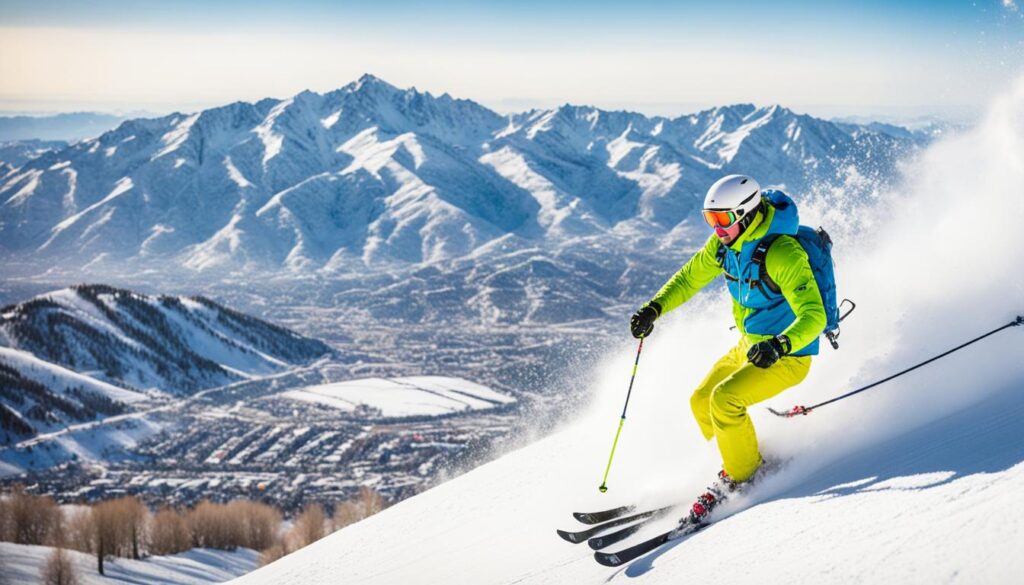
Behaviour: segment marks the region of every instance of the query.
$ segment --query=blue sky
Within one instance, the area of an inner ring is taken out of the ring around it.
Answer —
[[[234,101],[288,96],[304,89],[330,91],[368,71],[397,85],[473,99],[503,111],[571,102],[669,115],[727,102],[778,103],[820,115],[957,113],[979,108],[1024,71],[1024,8],[1009,0],[902,2],[582,2],[521,0],[513,2],[415,2],[380,0],[375,2],[187,0],[165,1],[0,1],[0,111],[133,110],[190,110]]]

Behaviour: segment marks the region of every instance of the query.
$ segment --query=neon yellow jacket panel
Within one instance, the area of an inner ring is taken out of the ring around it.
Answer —
[[[826,326],[827,320],[820,293],[805,251],[796,239],[783,234],[771,245],[765,258],[765,269],[777,285],[796,317],[794,321],[781,333],[789,337],[793,352],[798,351],[817,339]],[[704,245],[659,291],[652,300],[660,305],[664,314],[683,304],[723,272],[716,258],[721,243],[713,233]],[[744,232],[729,248],[739,252],[744,243],[759,239],[768,232],[775,210],[768,204]],[[743,322],[756,310],[744,306],[733,299],[733,314],[738,329],[752,344],[772,336],[747,334]]]

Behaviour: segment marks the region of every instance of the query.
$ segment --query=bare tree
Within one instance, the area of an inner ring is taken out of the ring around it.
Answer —
[[[91,512],[93,531],[93,536],[92,540],[97,560],[98,571],[100,575],[104,575],[104,561],[107,556],[113,556],[117,554],[118,546],[122,539],[121,534],[118,509],[120,505],[115,501],[106,501],[95,504],[92,508]]]
[[[77,574],[69,556],[62,547],[56,547],[48,558],[41,571],[40,576],[41,582],[45,585],[78,585],[79,581]]]
[[[13,523],[11,515],[11,506],[8,497],[0,497],[0,541],[13,541]]]
[[[68,513],[63,530],[65,546],[74,550],[87,553],[94,553],[94,546],[95,528],[94,528],[91,508],[84,506]]]
[[[262,550],[268,548],[278,540],[282,519],[280,512],[272,507],[261,503],[244,500],[235,500],[228,505],[228,516],[239,521],[241,528],[241,539],[237,545],[257,550]]]
[[[364,486],[356,497],[337,506],[333,518],[333,529],[337,530],[373,515],[384,509],[386,504],[382,496],[374,490]]]
[[[50,544],[58,535],[61,522],[61,513],[59,508],[52,498],[45,496],[37,496],[25,493],[21,486],[16,486],[7,499],[5,507],[10,540],[16,543],[36,545]]]
[[[317,503],[310,503],[305,506],[300,514],[296,519],[292,529],[293,551],[313,543],[321,538],[325,535],[325,515],[322,506]]]
[[[191,531],[194,546],[233,550],[242,543],[244,530],[242,516],[237,509],[233,510],[227,506],[213,503],[203,500],[188,515],[188,523]]]
[[[259,561],[261,567],[271,563],[288,554],[288,552],[283,542],[278,542],[264,549],[260,552]]]
[[[117,500],[121,528],[120,532],[124,540],[123,544],[130,548],[131,558],[136,560],[140,558],[140,548],[144,545],[145,529],[149,513],[145,506],[135,496],[128,496]],[[123,556],[127,556],[127,551],[122,551]]]
[[[153,517],[150,530],[150,549],[153,554],[162,555],[175,554],[187,550],[191,547],[192,541],[188,524],[184,515],[177,511],[169,508],[162,508]]]

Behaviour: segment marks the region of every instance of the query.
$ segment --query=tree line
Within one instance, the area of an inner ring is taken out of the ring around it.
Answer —
[[[43,567],[42,582],[57,585],[73,585],[78,580],[65,548],[95,555],[98,574],[104,574],[106,562],[113,558],[140,559],[150,555],[171,555],[199,547],[232,550],[242,547],[260,551],[260,564],[267,564],[316,541],[329,533],[374,514],[386,506],[385,500],[372,489],[364,488],[352,499],[335,505],[330,517],[320,503],[309,503],[287,524],[278,508],[259,502],[241,499],[225,503],[216,503],[205,500],[191,508],[181,509],[167,507],[151,510],[136,497],[130,495],[86,505],[60,506],[52,497],[29,494],[20,486],[15,486],[11,492],[0,497],[0,540],[21,544],[51,546],[55,549]]]

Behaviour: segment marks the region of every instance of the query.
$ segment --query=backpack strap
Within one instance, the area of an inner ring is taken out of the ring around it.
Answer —
[[[737,281],[738,279],[730,274],[725,269],[725,259],[727,252],[727,246],[720,242],[716,251],[716,260],[721,269],[724,276],[727,281]]]
[[[779,295],[781,289],[769,275],[766,266],[766,257],[769,249],[780,234],[770,234],[760,239],[751,257],[751,261],[757,268],[757,273],[756,277],[751,279],[750,285],[759,287],[763,283],[768,290]]]

